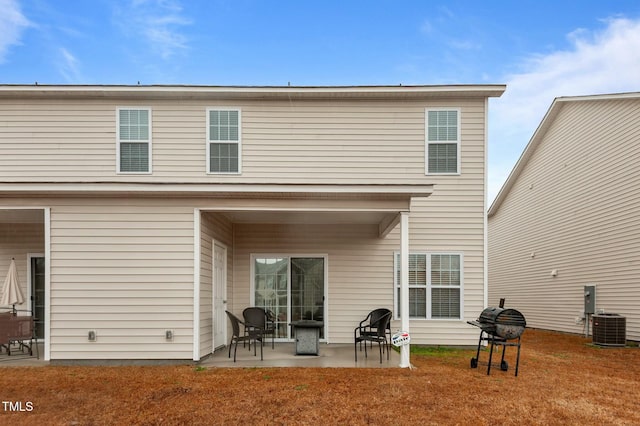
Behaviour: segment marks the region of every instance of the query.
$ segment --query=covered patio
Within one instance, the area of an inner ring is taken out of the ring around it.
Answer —
[[[228,342],[228,327],[224,312],[228,310],[239,317],[246,307],[257,306],[272,311],[276,317],[276,341],[286,349],[292,338],[288,330],[291,322],[302,320],[321,320],[324,325],[320,332],[320,341],[325,353],[314,361],[306,360],[306,364],[329,365],[326,357],[335,356],[338,366],[356,367],[352,350],[339,351],[339,345],[352,346],[353,328],[373,309],[384,307],[399,312],[408,312],[408,266],[403,267],[398,282],[398,307],[394,308],[393,268],[396,252],[398,265],[408,265],[409,243],[409,218],[413,199],[431,196],[433,185],[284,185],[265,186],[233,186],[223,199],[220,194],[208,204],[195,209],[195,235],[200,235],[195,254],[196,264],[200,266],[195,282],[196,296],[195,305],[201,307],[194,322],[194,361],[205,359],[213,352],[212,361],[226,363],[219,352]],[[408,317],[397,315],[392,326],[393,330],[409,331]],[[390,363],[394,366],[409,367],[408,349],[405,355]],[[252,358],[239,364],[254,366]],[[292,355],[288,361],[304,362]],[[280,366],[285,356],[274,362]],[[283,355],[293,351],[284,349]]]

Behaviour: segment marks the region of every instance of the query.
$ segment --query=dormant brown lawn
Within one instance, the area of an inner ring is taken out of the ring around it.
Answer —
[[[640,424],[640,348],[603,349],[590,345],[590,340],[579,336],[528,329],[523,336],[519,376],[514,378],[515,349],[507,350],[508,373],[494,367],[490,376],[486,375],[487,353],[481,354],[481,364],[476,370],[468,367],[475,350],[436,352],[430,355],[411,357],[416,369],[272,368],[233,369],[201,368],[197,366],[109,367],[70,367],[54,366],[34,368],[9,367],[0,369],[2,376],[1,396],[3,401],[31,403],[32,411],[13,412],[0,408],[0,424],[87,425],[126,424],[158,425],[225,424],[289,425],[302,424],[450,425],[561,424]]]

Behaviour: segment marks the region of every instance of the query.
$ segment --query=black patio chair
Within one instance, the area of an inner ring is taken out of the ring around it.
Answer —
[[[275,337],[277,331],[277,327],[276,325],[277,319],[275,315],[271,310],[265,309],[266,319],[264,333],[264,335],[271,335],[272,339],[272,349],[276,348],[274,345]]]
[[[230,320],[232,327],[232,337],[229,346],[229,359],[231,356],[231,347],[235,341],[234,356],[234,362],[236,362],[236,357],[238,342],[243,341],[241,342],[249,341],[250,344],[251,339],[257,339],[262,340],[262,337],[257,335],[256,333],[247,333],[240,334],[240,324],[244,325],[246,330],[246,324],[229,311],[225,311]],[[262,345],[260,345],[261,351],[261,360],[263,360],[263,356]],[[254,347],[254,355],[256,355],[255,348],[256,344]]]
[[[249,307],[243,310],[243,315],[245,327],[245,335],[249,335],[249,350],[251,345],[251,340],[255,341],[259,341],[263,344],[263,337],[267,332],[267,315],[265,309],[258,307]],[[255,354],[255,347],[254,352]]]
[[[378,343],[380,355],[380,363],[382,363],[383,346],[385,347],[387,355],[387,361],[389,358],[389,344],[387,338],[387,328],[388,328],[392,313],[390,311],[381,315],[374,321],[370,321],[371,314],[369,314],[366,319],[360,322],[359,326],[354,329],[354,343],[355,361],[357,362],[358,343],[364,342],[365,356],[367,358],[367,346],[366,342]]]
[[[364,324],[363,334],[373,335],[377,335],[377,330],[376,325],[381,317],[388,314],[393,312],[386,308],[377,308],[370,312],[363,322]],[[391,340],[391,317],[387,324],[385,332],[388,339],[389,344]],[[370,347],[372,347],[373,342],[370,342]],[[366,325],[366,321],[370,321],[368,325]],[[383,347],[383,351],[387,348]]]

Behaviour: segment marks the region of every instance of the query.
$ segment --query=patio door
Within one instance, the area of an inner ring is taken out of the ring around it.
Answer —
[[[214,349],[224,346],[226,342],[226,316],[225,312],[226,306],[226,278],[227,250],[225,246],[213,240],[213,306],[213,345]]]
[[[291,339],[291,330],[288,325],[291,321],[308,320],[324,321],[325,315],[326,267],[326,256],[253,256],[253,291],[254,305],[271,310],[276,317],[277,338]],[[325,338],[325,329],[320,329],[320,339]]]
[[[30,282],[30,289],[31,309],[34,320],[35,334],[39,340],[44,340],[44,323],[45,301],[45,260],[44,256],[38,255],[29,255],[29,274],[28,278]]]

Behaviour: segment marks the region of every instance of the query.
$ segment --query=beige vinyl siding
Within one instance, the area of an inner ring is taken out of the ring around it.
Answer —
[[[227,293],[230,294],[230,289],[233,282],[233,259],[231,255],[233,239],[232,234],[232,225],[224,216],[214,213],[202,213],[201,218],[200,279],[200,324],[199,328],[200,338],[200,345],[199,354],[201,358],[206,355],[213,352],[213,308],[212,304],[213,290],[212,286],[213,282],[213,262],[212,245],[214,240],[224,244],[227,248]]]
[[[522,310],[530,326],[582,334],[584,325],[574,321],[583,311],[583,285],[596,285],[596,308],[627,316],[627,338],[640,341],[640,288],[638,283],[640,247],[640,226],[637,213],[640,208],[640,171],[637,160],[640,154],[640,100],[608,100],[565,102],[494,216],[490,217],[489,260],[489,290],[490,304],[505,296],[508,305]],[[555,278],[550,275],[554,268],[559,273]]]
[[[4,283],[9,267],[12,258],[15,258],[16,266],[23,295],[25,299],[25,303],[21,305],[16,305],[16,309],[22,310],[26,310],[30,308],[30,303],[27,299],[28,292],[28,271],[30,267],[28,260],[28,254],[44,254],[44,227],[43,223],[0,223],[0,282]],[[2,288],[0,283],[0,298],[2,295]]]
[[[393,310],[393,252],[392,239],[377,239],[377,225],[294,225],[271,224],[235,224],[234,267],[235,284],[233,290],[231,311],[238,314],[250,304],[251,262],[251,254],[267,254],[297,256],[314,255],[328,255],[328,284],[328,297],[325,302],[328,320],[328,341],[332,343],[349,342],[353,340],[353,328],[373,307],[387,307]]]
[[[400,248],[398,227],[384,239],[378,239],[376,226],[326,225],[288,225],[235,224],[234,229],[234,281],[232,310],[239,314],[250,302],[250,255],[255,253],[268,254],[328,254],[328,340],[332,343],[347,343],[353,340],[353,329],[366,313],[377,307],[393,308],[393,253]],[[411,320],[412,340],[425,344],[476,345],[479,331],[465,322],[477,317],[484,307],[484,176],[485,134],[484,103],[479,101],[462,108],[461,176],[428,177],[435,185],[434,194],[424,199],[415,199],[412,204],[410,218],[410,251],[458,252],[463,254],[464,288],[463,303],[463,320]],[[424,151],[421,152],[421,172],[424,176]],[[399,329],[400,321],[393,321],[392,328]],[[424,150],[424,133],[420,143]],[[424,128],[424,107],[421,111]],[[447,103],[435,106],[451,106]]]
[[[0,98],[0,137],[5,141],[0,148],[0,166],[5,181],[63,181],[176,182],[345,183],[424,183],[425,121],[425,107],[460,107],[463,121],[462,138],[478,137],[485,119],[482,110],[483,100],[450,99],[443,101],[417,102],[363,101],[249,101],[229,103],[216,99],[210,102],[186,100],[176,101],[156,100],[124,101],[110,98],[101,100],[25,100],[19,103]],[[116,108],[134,106],[142,103],[153,111],[153,173],[149,175],[117,175],[116,170]],[[206,108],[215,106],[240,108],[242,112],[242,175],[206,175]],[[467,129],[468,124],[481,127]]]
[[[469,105],[461,110],[461,176],[431,176],[435,189],[431,197],[413,200],[410,218],[410,251],[435,253],[444,252],[463,253],[463,302],[462,320],[412,320],[410,325],[412,340],[425,344],[477,345],[478,329],[469,325],[465,322],[476,318],[484,307],[484,225],[485,205],[484,201],[485,141],[484,103],[479,101],[473,107]]]
[[[158,201],[103,199],[55,200],[51,211],[51,359],[191,359],[193,355],[193,209],[174,203]],[[89,342],[86,336],[89,330],[96,330],[97,342]],[[165,330],[173,330],[173,341],[165,341]]]
[[[483,245],[485,149],[485,99],[450,98],[443,100],[394,102],[384,101],[241,101],[147,100],[136,102],[108,98],[97,100],[24,101],[18,104],[0,99],[0,137],[7,141],[0,146],[0,167],[5,181],[140,182],[403,184],[434,184],[433,196],[413,200],[410,217],[410,251],[463,253],[464,318],[460,320],[417,320],[410,322],[413,342],[428,344],[476,345],[478,330],[465,322],[483,310]],[[222,210],[268,204],[265,200],[219,199],[191,199],[186,197],[172,200],[146,199],[31,199],[34,204],[51,207],[52,358],[193,358],[193,207]],[[398,228],[383,239],[378,238],[378,225],[323,224],[319,225],[232,224],[216,214],[205,212],[201,217],[200,253],[200,356],[211,350],[211,238],[220,238],[228,247],[228,309],[239,315],[250,302],[250,255],[256,253],[328,255],[328,340],[333,343],[353,341],[353,327],[374,307],[393,307],[393,253],[401,248]],[[115,107],[146,105],[153,109],[153,175],[116,175]],[[425,176],[425,108],[461,108],[461,174],[457,176]],[[239,107],[242,112],[242,175],[206,175],[206,107]],[[328,199],[300,201],[299,206],[345,206],[346,202]],[[99,341],[90,344],[85,335],[89,329],[96,329]],[[175,330],[174,342],[164,341],[164,329]]]

